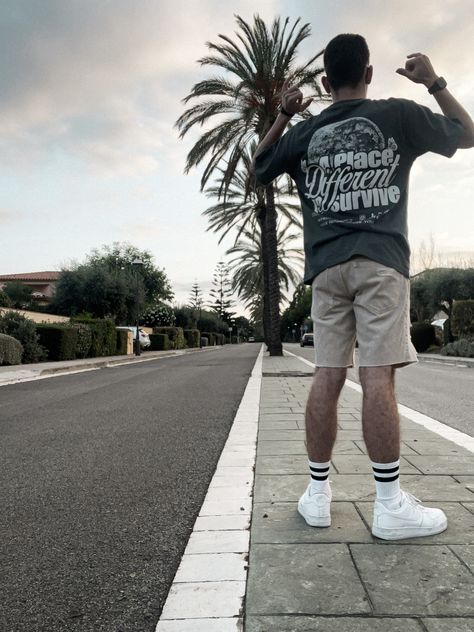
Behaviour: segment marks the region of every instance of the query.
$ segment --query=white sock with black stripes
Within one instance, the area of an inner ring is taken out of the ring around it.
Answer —
[[[329,483],[328,479],[329,473],[330,461],[323,463],[313,462],[310,460],[308,460],[311,476],[311,494],[318,493],[329,492]]]
[[[388,509],[393,509],[399,506],[400,500],[400,491],[399,470],[400,460],[390,463],[378,463],[370,461],[374,474],[377,500],[383,503]]]

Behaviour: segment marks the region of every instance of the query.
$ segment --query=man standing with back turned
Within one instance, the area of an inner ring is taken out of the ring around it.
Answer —
[[[435,72],[427,56],[420,53],[411,54],[398,73],[427,87],[445,116],[405,99],[367,100],[367,88],[373,78],[367,43],[361,35],[341,34],[330,41],[324,52],[325,75],[321,83],[334,102],[319,114],[301,122],[282,135],[292,116],[306,109],[312,99],[303,100],[302,92],[287,81],[283,84],[280,113],[254,155],[256,177],[264,185],[286,171],[296,182],[304,218],[305,284],[312,284],[316,369],[306,408],[306,435],[311,481],[298,503],[298,511],[310,526],[330,527],[331,490],[327,479],[337,428],[337,402],[346,377],[347,367],[352,366],[356,335],[359,347],[359,372],[363,393],[362,419],[363,435],[375,477],[376,495],[372,533],[379,538],[391,540],[432,535],[447,529],[446,515],[439,509],[423,507],[417,499],[399,488],[400,435],[394,384],[395,369],[418,361],[410,336],[409,281],[409,247],[407,231],[408,176],[414,160],[428,150],[451,158],[457,149],[474,147],[474,123],[469,115],[446,89],[446,81]]]

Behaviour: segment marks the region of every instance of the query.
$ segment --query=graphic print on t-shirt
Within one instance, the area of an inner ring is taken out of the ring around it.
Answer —
[[[400,200],[400,188],[393,183],[400,160],[400,155],[397,151],[398,147],[394,139],[390,138],[386,141],[378,126],[368,119],[361,117],[354,117],[319,128],[313,135],[308,146],[306,160],[301,160],[301,167],[305,177],[305,196],[314,206],[312,216],[318,219],[318,223],[322,226],[336,222],[347,224],[373,223],[388,211]]]

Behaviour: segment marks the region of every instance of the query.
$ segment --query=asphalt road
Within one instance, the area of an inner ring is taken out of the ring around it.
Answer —
[[[469,435],[474,437],[474,369],[448,365],[419,362],[418,364],[404,367],[396,371],[396,389],[398,402],[446,424]],[[314,362],[314,347],[301,347],[297,344],[285,344],[285,348],[294,353]],[[360,384],[357,368],[348,369],[347,378]]]
[[[261,345],[248,344],[154,361],[2,387],[0,417],[1,454],[0,515],[0,628],[2,632],[145,632],[154,630],[167,594],[213,474]]]

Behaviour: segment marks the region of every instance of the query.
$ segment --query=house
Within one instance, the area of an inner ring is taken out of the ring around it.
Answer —
[[[54,295],[57,282],[61,273],[58,271],[44,271],[40,272],[35,272],[19,274],[14,274],[0,275],[0,290],[9,282],[20,282],[31,289],[33,298],[37,301],[39,305],[47,305],[51,300]]]

